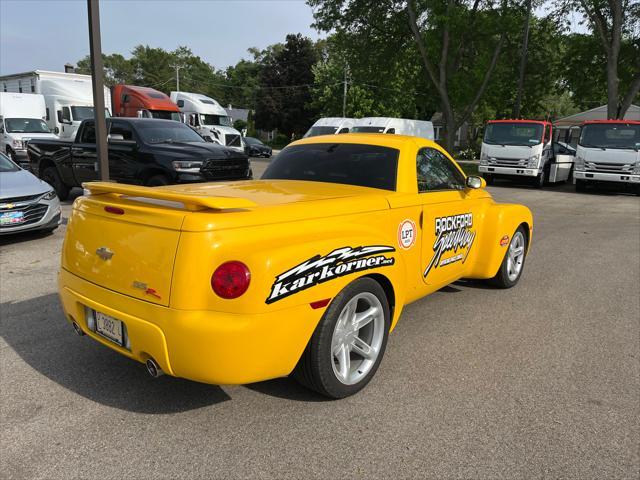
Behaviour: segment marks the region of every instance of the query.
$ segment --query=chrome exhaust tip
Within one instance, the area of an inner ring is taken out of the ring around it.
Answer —
[[[151,377],[156,378],[160,377],[160,376],[164,375],[164,373],[158,364],[151,358],[147,359],[149,360],[146,360],[145,364],[147,371]]]
[[[78,324],[74,321],[72,323],[75,333],[79,336],[84,336],[85,334],[84,332]]]

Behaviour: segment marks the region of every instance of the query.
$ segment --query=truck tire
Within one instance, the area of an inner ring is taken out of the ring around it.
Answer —
[[[535,188],[540,189],[542,189],[547,181],[548,177],[548,170],[545,166],[542,171],[534,180],[534,184]]]
[[[169,185],[170,183],[170,179],[166,176],[162,174],[157,174],[159,175],[154,175],[150,177],[146,180],[145,185],[151,187]]]
[[[329,398],[338,399],[353,395],[365,387],[376,373],[385,352],[390,325],[390,309],[385,293],[379,283],[370,278],[361,278],[346,286],[330,303],[315,330],[292,375],[299,383]]]
[[[582,179],[576,179],[575,182],[575,190],[578,192],[585,192],[587,189],[586,181]]]
[[[527,250],[527,237],[524,229],[521,225],[515,232],[512,237],[500,267],[496,275],[489,282],[496,287],[506,289],[515,286],[518,282],[521,276],[524,266]]]
[[[48,166],[41,172],[40,178],[46,182],[54,188],[59,199],[63,201],[67,199],[69,195],[70,189],[63,181],[60,176],[56,168],[52,166]]]
[[[12,149],[11,148],[7,146],[6,149],[6,154],[9,159],[15,162],[15,156]]]

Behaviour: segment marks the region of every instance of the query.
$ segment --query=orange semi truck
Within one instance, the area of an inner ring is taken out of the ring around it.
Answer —
[[[112,87],[112,108],[113,116],[120,117],[131,117],[156,118],[179,121],[181,120],[179,108],[166,94],[152,88],[146,87],[119,84]]]

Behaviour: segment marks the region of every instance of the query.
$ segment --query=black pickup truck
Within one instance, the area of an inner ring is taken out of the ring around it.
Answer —
[[[216,144],[207,142],[188,126],[175,121],[143,118],[107,118],[110,179],[122,183],[156,186],[171,184],[223,180],[250,179],[252,174],[247,156]],[[53,186],[61,200],[67,198],[71,188],[99,178],[94,120],[86,120],[80,125],[74,142],[58,140],[32,139],[28,144],[28,155],[32,172]]]

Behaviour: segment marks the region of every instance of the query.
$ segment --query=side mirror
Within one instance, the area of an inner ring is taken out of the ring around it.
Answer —
[[[477,176],[468,176],[466,179],[466,186],[471,189],[478,189],[485,188],[486,186],[486,182],[484,178]]]
[[[53,130],[53,133],[57,135],[58,135],[60,131],[59,127],[56,126]]]

